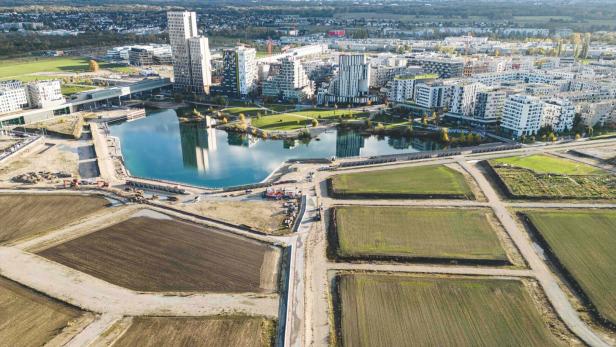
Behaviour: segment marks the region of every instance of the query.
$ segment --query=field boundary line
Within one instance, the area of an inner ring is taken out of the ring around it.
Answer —
[[[535,277],[535,271],[527,269],[512,269],[485,267],[463,266],[443,266],[427,265],[405,264],[384,264],[362,263],[341,263],[327,262],[328,270],[345,271],[369,271],[392,272],[413,273],[436,274],[466,275],[481,276],[527,277]]]

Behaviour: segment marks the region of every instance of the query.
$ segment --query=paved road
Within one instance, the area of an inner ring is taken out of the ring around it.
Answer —
[[[535,274],[536,278],[541,285],[548,299],[560,317],[568,327],[572,331],[587,344],[594,347],[605,347],[609,346],[582,321],[577,312],[572,306],[563,290],[560,287],[555,276],[550,270],[547,265],[535,251],[532,242],[524,231],[522,231],[495,191],[485,177],[476,167],[463,160],[459,160],[459,164],[472,175],[484,193],[490,203],[495,214]]]

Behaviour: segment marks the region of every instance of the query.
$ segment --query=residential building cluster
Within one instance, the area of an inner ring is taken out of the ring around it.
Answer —
[[[61,92],[61,85],[59,80],[35,81],[24,85],[21,81],[13,80],[7,81],[0,81],[0,114],[14,112],[27,108],[43,108],[61,104],[65,102]]]

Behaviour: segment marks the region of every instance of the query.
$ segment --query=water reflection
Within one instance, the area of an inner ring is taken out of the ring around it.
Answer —
[[[417,139],[363,136],[352,130],[328,131],[319,135],[319,140],[306,141],[302,140],[264,140],[250,135],[233,133],[212,129],[207,129],[203,123],[180,123],[173,109],[172,110],[149,111],[147,117],[135,121],[116,124],[110,126],[111,135],[119,137],[125,163],[132,175],[151,178],[168,180],[210,187],[221,187],[260,182],[285,161],[296,158],[315,158],[363,156],[367,157],[376,155],[413,152],[438,148],[438,144]]]
[[[216,142],[217,144],[215,130],[211,128],[207,128],[205,122],[179,122],[179,126],[181,145],[183,163],[186,168],[196,168],[199,173],[204,173],[209,169],[210,163],[210,158],[217,149]]]

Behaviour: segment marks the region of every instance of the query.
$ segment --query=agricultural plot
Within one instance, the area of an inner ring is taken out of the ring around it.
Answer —
[[[594,312],[600,319],[610,321],[612,326],[616,326],[616,264],[616,211],[584,211],[580,210],[570,211],[545,211],[533,210],[524,212],[534,228],[537,235],[554,259],[556,264],[564,273]]]
[[[50,341],[64,329],[82,316],[83,312],[76,308],[48,298],[16,283],[0,277],[0,345],[16,347],[41,346]]]
[[[549,329],[547,320],[539,313],[529,292],[520,280],[462,278],[443,278],[435,277],[355,274],[337,276],[338,315],[336,319],[338,346],[500,346],[504,344],[511,346],[558,346],[567,344]]]
[[[257,317],[201,317],[197,318],[187,317],[135,317],[130,327],[113,345],[114,347],[145,346],[199,346],[222,347],[235,346],[258,347],[273,346],[274,331],[275,325],[273,321]]]
[[[616,176],[610,175],[605,171],[585,164],[565,159],[542,155],[524,157],[514,157],[495,159],[488,162],[495,175],[500,186],[512,198],[544,199],[616,199]]]
[[[473,194],[462,173],[443,165],[427,166],[408,167],[384,170],[335,175],[329,182],[332,195],[337,198],[447,198],[474,199]]]
[[[118,285],[138,291],[194,292],[275,292],[276,288],[279,250],[273,246],[213,229],[176,220],[158,213],[147,211],[148,216],[136,216],[111,226],[40,252],[41,256]]]
[[[18,194],[0,195],[0,208],[3,212],[0,216],[0,243],[41,235],[76,221],[104,208],[110,203],[102,197],[94,196],[83,196],[52,194],[40,195]]]
[[[342,259],[373,259],[439,262],[446,261],[453,261],[474,263],[509,264],[507,256],[491,223],[491,211],[487,209],[416,208],[402,207],[374,207],[352,206],[352,207],[335,207],[335,229],[338,247],[335,254]]]

